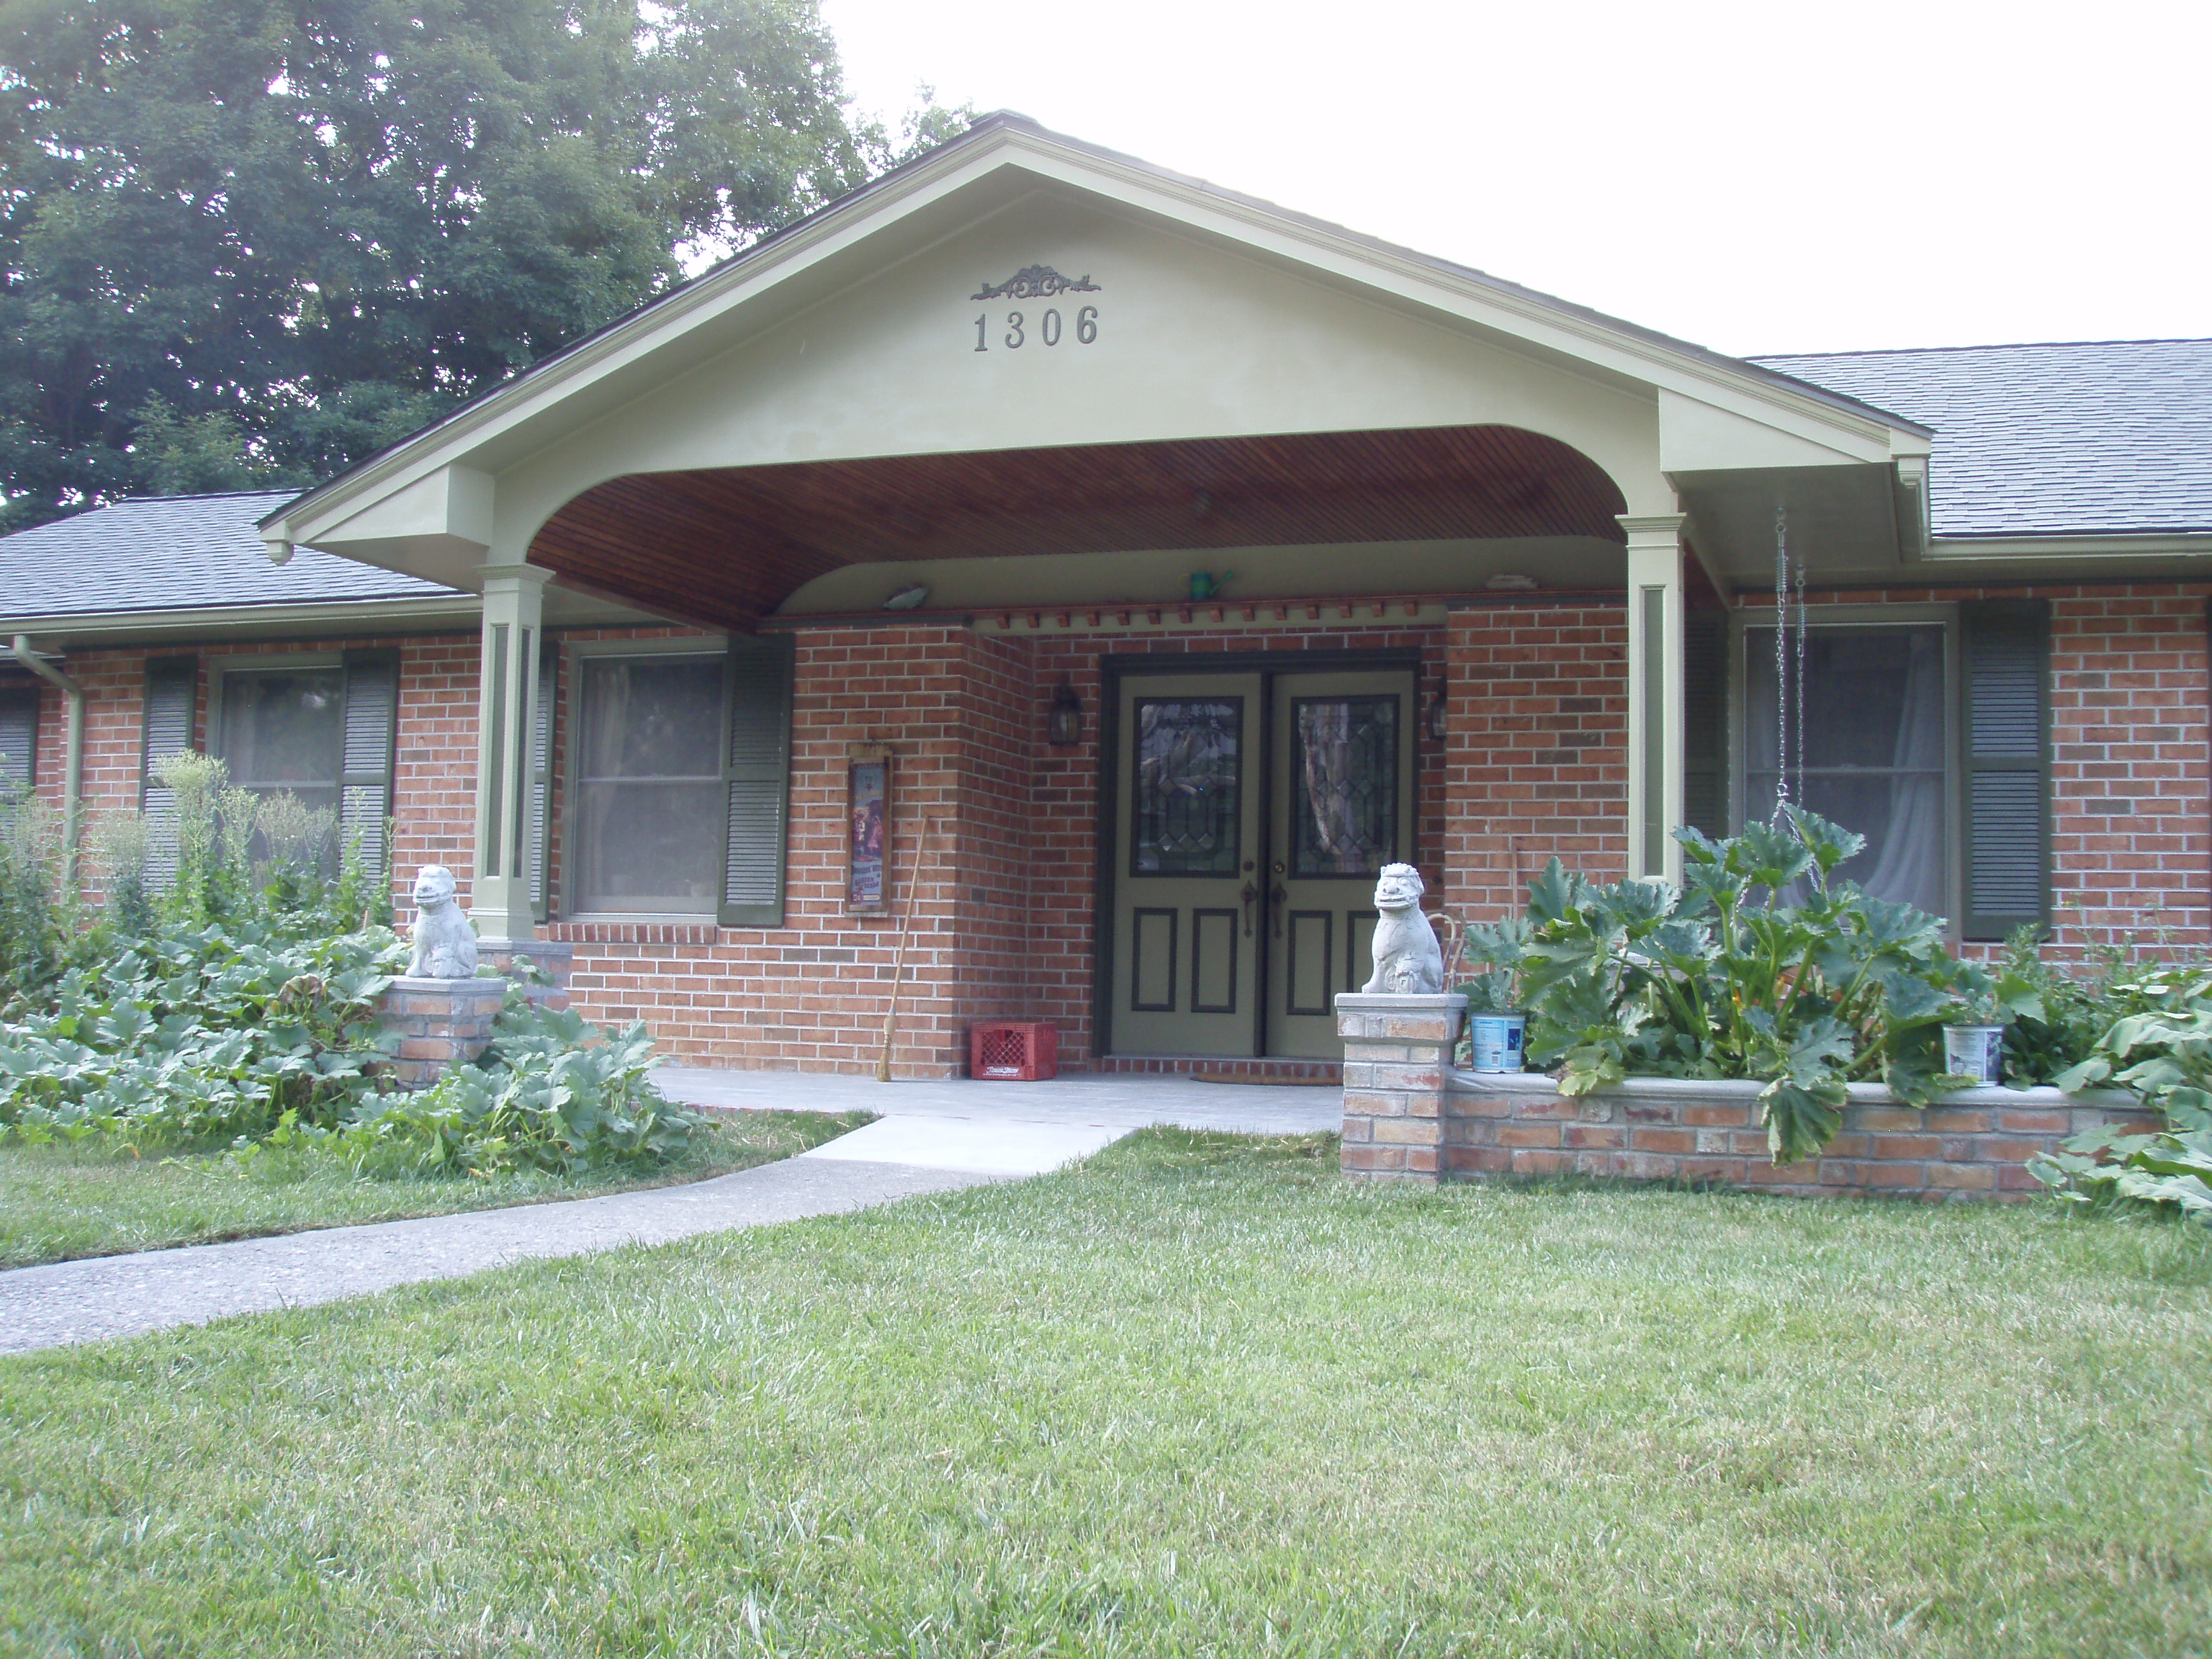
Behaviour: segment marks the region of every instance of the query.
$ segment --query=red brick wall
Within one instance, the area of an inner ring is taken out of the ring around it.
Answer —
[[[909,891],[916,894],[894,1064],[902,1073],[949,1074],[962,1069],[969,1022],[1019,1011],[1025,978],[1029,855],[1029,646],[959,627],[909,626],[808,631],[796,640],[786,927],[780,929],[560,921],[548,933],[575,945],[573,1005],[602,1023],[645,1018],[672,1055],[698,1064],[861,1070],[875,1066],[890,994],[900,916]],[[886,742],[895,749],[890,915],[849,915],[845,909],[848,744]],[[564,842],[556,778],[555,850]],[[560,716],[567,717],[567,652]]]
[[[1553,852],[1589,875],[1618,876],[1626,856],[1626,631],[1618,605],[1540,600],[1459,608],[1443,626],[1411,617],[1284,617],[1277,627],[994,634],[939,624],[811,629],[798,635],[788,925],[780,931],[654,923],[558,922],[550,932],[576,945],[575,1005],[594,1020],[647,1019],[676,1057],[716,1065],[872,1066],[890,989],[896,918],[843,912],[846,744],[888,740],[897,751],[893,892],[907,892],[918,830],[931,817],[953,827],[921,885],[896,1059],[902,1072],[957,1070],[969,1022],[1000,1014],[1053,1021],[1066,1064],[1090,1063],[1100,655],[1395,649],[1419,651],[1423,704],[1449,672],[1447,743],[1423,745],[1415,854],[1440,902],[1479,917],[1518,904],[1526,881]],[[2212,585],[1989,590],[1990,597],[2033,592],[2053,600],[2053,708],[2062,948],[2156,928],[2201,949],[2212,916],[2211,737],[2203,597]],[[471,864],[478,645],[473,635],[390,640],[402,651],[396,875],[403,884],[423,861],[447,863],[467,891]],[[137,805],[144,649],[76,652],[66,666],[88,687],[86,793],[93,807]],[[41,793],[58,804],[64,762],[61,698],[46,690],[38,768]],[[1083,742],[1055,750],[1042,738],[1046,712],[1063,681],[1074,686],[1085,710]],[[551,845],[556,893],[565,852],[560,769],[569,714],[567,652],[562,653]],[[1974,592],[1904,590],[1817,595],[1820,603],[1956,600]],[[202,647],[200,657],[343,648],[341,641]]]
[[[1312,652],[1321,669],[1332,651],[1419,650],[1419,697],[1422,713],[1444,669],[1445,629],[1416,623],[1351,627],[1313,626],[1306,626],[1142,634],[1045,635],[1036,640],[1028,726],[1032,757],[1032,815],[1036,826],[1030,885],[1035,912],[1028,936],[1025,1017],[1049,1021],[1056,1027],[1062,1064],[1091,1062],[1099,716],[1103,654],[1160,656],[1296,651]],[[1421,743],[1414,858],[1442,901],[1447,838],[1445,791],[1446,756],[1424,738]],[[1073,684],[1085,711],[1082,741],[1069,749],[1053,749],[1043,738],[1045,718],[1057,687]]]
[[[472,867],[478,642],[474,635],[314,641],[213,643],[191,647],[117,648],[70,653],[63,666],[86,690],[83,799],[88,813],[137,809],[140,800],[145,663],[149,657],[196,656],[202,665],[194,727],[194,744],[205,749],[210,738],[211,678],[206,666],[221,659],[387,647],[401,653],[395,781],[397,828],[394,872],[403,889],[419,864],[442,861],[454,871],[465,903]],[[64,798],[67,715],[58,687],[42,686],[37,775],[40,795],[58,808]]]
[[[1620,605],[1582,604],[1458,610],[1450,619],[1446,864],[1451,906],[1471,920],[1486,920],[1522,908],[1528,883],[1555,853],[1567,866],[1596,879],[1620,879],[1627,869],[1627,640],[1626,611]]]
[[[2206,605],[2212,584],[2135,584],[2108,586],[2050,586],[1966,589],[1897,589],[1813,595],[1814,604],[1953,602],[1971,599],[2039,598],[2051,601],[2054,955],[2073,957],[2087,946],[2138,939],[2171,948],[2202,949],[2212,942],[2212,724]]]

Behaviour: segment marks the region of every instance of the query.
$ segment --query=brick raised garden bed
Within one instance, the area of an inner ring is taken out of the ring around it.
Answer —
[[[1854,1085],[1841,1131],[1820,1158],[1778,1168],[1769,1163],[1754,1083],[1634,1078],[1618,1088],[1575,1098],[1559,1095],[1554,1079],[1539,1073],[1482,1074],[1456,1070],[1445,1061],[1462,1019],[1462,998],[1368,996],[1338,998],[1339,1030],[1346,1041],[1342,1168],[1349,1176],[1432,1183],[1452,1176],[1576,1175],[1719,1184],[1805,1194],[1880,1193],[1936,1199],[2019,1197],[2043,1190],[2025,1170],[2026,1159],[2085,1129],[2144,1118],[2134,1097],[2117,1091],[2068,1097],[2053,1089],[1973,1088],[1947,1094],[1925,1109],[1903,1105],[1879,1085]]]

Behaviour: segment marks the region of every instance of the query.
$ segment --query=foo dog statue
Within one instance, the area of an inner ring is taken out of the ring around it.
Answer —
[[[1414,866],[1392,863],[1382,867],[1374,896],[1379,916],[1372,939],[1373,975],[1362,994],[1433,994],[1442,990],[1443,957],[1435,931],[1419,907],[1425,888]]]
[[[470,922],[456,904],[457,883],[447,867],[432,864],[419,869],[412,893],[418,913],[412,927],[412,954],[406,973],[411,976],[450,979],[473,978],[478,962],[477,943]]]

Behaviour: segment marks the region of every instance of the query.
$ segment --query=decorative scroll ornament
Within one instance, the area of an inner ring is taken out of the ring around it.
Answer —
[[[1022,301],[1052,298],[1066,292],[1097,292],[1103,290],[1085,275],[1077,278],[1067,278],[1048,265],[1034,265],[1024,268],[1002,283],[985,286],[971,298],[976,301],[1003,298]]]

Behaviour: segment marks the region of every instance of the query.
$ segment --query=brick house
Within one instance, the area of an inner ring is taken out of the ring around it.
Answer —
[[[1778,781],[1871,839],[1851,875],[1948,917],[1969,945],[2036,925],[2063,951],[2122,929],[2212,944],[2205,554],[2212,551],[2212,341],[2040,345],[1736,360],[997,115],[310,493],[129,501],[0,540],[0,632],[25,642],[0,671],[0,756],[58,804],[150,805],[149,765],[187,744],[223,752],[241,780],[337,806],[356,831],[396,819],[395,875],[447,863],[486,939],[568,944],[577,1006],[599,1020],[644,1017],[673,1054],[702,1064],[854,1069],[873,1062],[900,912],[915,908],[901,1071],[955,1073],[977,1018],[1049,1019],[1079,1067],[1326,1072],[1340,1056],[1329,998],[1363,979],[1373,868],[1407,859],[1455,912],[1494,915],[1552,854],[1595,875],[1674,873],[1674,823],[1720,831],[1768,811]],[[1777,635],[1778,541],[1808,625]]]

